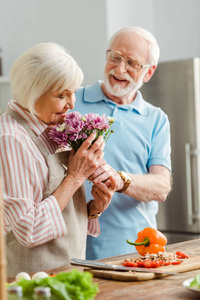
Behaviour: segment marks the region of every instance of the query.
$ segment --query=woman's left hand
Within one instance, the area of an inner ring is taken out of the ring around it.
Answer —
[[[117,191],[122,189],[124,185],[124,183],[120,175],[109,165],[104,161],[106,160],[102,160],[102,162],[99,166],[91,175],[88,179],[93,182],[96,186],[97,185],[102,182],[103,183],[108,187],[110,187],[111,183],[111,179],[112,181],[112,190]],[[99,187],[103,187],[101,184]]]
[[[109,183],[110,182],[109,186],[108,187],[105,183],[101,182],[92,186],[92,190],[91,193],[94,199],[90,205],[89,208],[89,215],[97,214],[106,210],[110,203],[113,195],[115,191],[115,182],[111,176]]]

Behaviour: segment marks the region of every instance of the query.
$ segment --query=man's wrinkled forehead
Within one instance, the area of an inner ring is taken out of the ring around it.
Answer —
[[[124,44],[125,45],[138,45],[138,43],[142,46],[149,46],[149,41],[147,41],[144,37],[134,32],[129,31],[125,32],[122,32],[117,35],[113,41],[111,45],[111,48],[117,44],[118,45]]]
[[[112,45],[110,50],[115,51],[122,54],[122,55],[126,53],[130,56],[142,56],[145,58],[143,59],[148,59],[149,53],[149,41],[148,41],[141,36],[134,32],[122,32],[117,35],[113,41]]]

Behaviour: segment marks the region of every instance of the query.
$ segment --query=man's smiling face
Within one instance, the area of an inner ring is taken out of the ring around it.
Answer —
[[[134,93],[141,87],[143,83],[143,79],[145,75],[147,70],[146,68],[142,69],[138,72],[130,69],[126,66],[126,61],[122,60],[117,66],[113,64],[108,61],[105,66],[104,79],[105,86],[109,93],[118,97],[126,95],[130,93]],[[142,37],[137,34],[133,32],[123,32],[118,35],[113,42],[110,50],[114,53],[120,55],[125,59],[131,59],[137,62],[142,65],[148,64],[149,48],[149,42]]]

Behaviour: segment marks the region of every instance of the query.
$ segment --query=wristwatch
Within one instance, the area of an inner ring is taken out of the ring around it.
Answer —
[[[88,215],[88,219],[94,219],[101,216],[101,212],[91,215],[89,213],[89,207],[91,203],[92,202],[95,200],[90,200],[87,204]]]
[[[122,189],[117,191],[118,192],[120,193],[125,191],[129,186],[131,182],[131,178],[130,177],[126,172],[122,171],[121,171],[116,172],[120,175],[124,182],[124,185]]]

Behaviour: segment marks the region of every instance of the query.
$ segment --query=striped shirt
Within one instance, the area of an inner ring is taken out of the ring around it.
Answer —
[[[48,183],[48,167],[44,157],[37,146],[32,140],[22,125],[4,112],[0,117],[0,176],[2,177],[4,206],[4,216],[5,232],[8,233],[12,230],[15,236],[21,244],[27,247],[34,247],[52,240],[63,236],[67,231],[66,225],[63,218],[62,213],[55,197],[51,195],[43,200],[43,193]],[[9,107],[20,115],[28,124],[35,133],[40,141],[50,154],[54,154],[57,148],[56,143],[49,139],[48,132],[48,125],[44,124],[41,120],[35,118],[27,111],[11,100],[9,103]],[[93,219],[88,221],[88,234],[95,236],[99,236],[100,230],[98,219]]]

